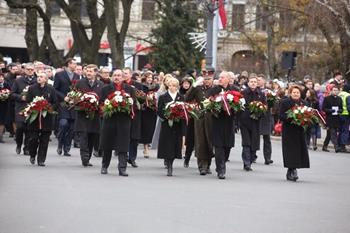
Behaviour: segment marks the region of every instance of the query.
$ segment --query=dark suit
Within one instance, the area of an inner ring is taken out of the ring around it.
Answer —
[[[55,74],[54,81],[54,87],[56,91],[57,97],[60,104],[58,110],[58,117],[59,123],[57,136],[58,140],[58,147],[60,150],[63,146],[63,151],[66,153],[70,152],[71,144],[74,134],[73,130],[74,128],[74,110],[67,108],[64,104],[64,99],[69,91],[71,90],[72,82],[74,80],[79,80],[79,75],[75,73],[73,75],[72,80],[70,78],[66,70],[64,70]]]
[[[21,148],[23,141],[23,136],[25,136],[24,142],[24,146],[23,150],[25,151],[27,150],[28,140],[26,133],[25,119],[24,116],[20,115],[20,112],[25,108],[27,103],[25,103],[27,102],[22,100],[22,93],[25,88],[35,83],[36,83],[36,77],[34,76],[30,77],[24,76],[15,80],[11,89],[11,97],[15,102],[15,112],[16,134],[16,140],[17,148]]]
[[[38,116],[36,120],[29,124],[29,122],[27,127],[29,139],[28,141],[29,153],[32,158],[35,158],[36,155],[38,155],[37,159],[39,164],[40,162],[45,163],[47,153],[50,136],[53,129],[53,118],[52,114],[47,113],[46,117],[42,117]],[[27,100],[29,104],[36,96],[43,96],[54,108],[56,107],[57,99],[55,91],[53,87],[47,84],[43,87],[36,83],[30,87],[27,96]],[[41,124],[41,130],[40,126]]]
[[[80,154],[83,166],[86,166],[89,162],[91,157],[94,144],[99,138],[100,124],[100,120],[99,113],[96,111],[93,119],[86,118],[86,113],[82,111],[76,111],[76,118],[74,126],[74,131],[79,132],[80,140]],[[84,79],[79,80],[76,85],[76,89],[85,92],[95,92],[100,98],[103,84],[100,80],[95,80],[91,87],[87,78],[82,78]]]

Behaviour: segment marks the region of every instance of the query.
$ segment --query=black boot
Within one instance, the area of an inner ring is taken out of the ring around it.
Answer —
[[[184,163],[184,167],[187,168],[189,167],[189,158],[188,160],[187,156],[185,156]]]
[[[323,144],[322,151],[328,152],[330,151],[326,148],[328,147],[324,145]],[[337,149],[336,150],[337,152]]]
[[[286,176],[286,179],[290,181],[294,181],[293,177],[292,176],[292,169],[290,168],[288,168]]]
[[[299,177],[298,177],[297,173],[297,169],[293,169],[291,174],[295,182],[296,181],[297,181]]]
[[[171,160],[167,160],[167,166],[168,164],[167,169],[167,176],[172,176],[173,169],[172,162]]]

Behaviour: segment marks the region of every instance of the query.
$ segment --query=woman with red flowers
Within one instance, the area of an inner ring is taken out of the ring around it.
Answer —
[[[170,124],[169,123],[170,120],[166,119],[165,112],[166,107],[168,103],[179,101],[183,101],[183,97],[178,93],[179,87],[179,82],[176,78],[170,77],[172,78],[167,79],[168,91],[164,94],[159,97],[158,102],[158,115],[162,121],[161,126],[159,138],[157,158],[165,160],[165,164],[167,168],[167,176],[172,176],[173,168],[173,161],[176,159],[182,159],[182,121],[175,121]]]
[[[28,136],[28,144],[31,164],[35,164],[35,158],[37,155],[37,160],[38,166],[45,166],[45,162],[47,153],[50,136],[52,131],[54,127],[53,122],[53,115],[48,111],[46,115],[40,113],[37,117],[32,123],[28,122],[27,128]],[[25,99],[30,104],[35,97],[43,97],[47,101],[46,103],[51,105],[54,109],[57,103],[57,99],[55,90],[52,86],[47,84],[48,78],[46,73],[42,72],[37,74],[37,83],[29,87],[28,92]]]
[[[292,181],[296,181],[298,177],[296,168],[308,168],[310,167],[308,150],[307,147],[304,128],[295,124],[292,124],[291,120],[287,116],[287,111],[295,106],[306,105],[306,104],[301,98],[301,89],[298,85],[293,85],[288,89],[289,97],[283,100],[282,101],[280,107],[280,119],[282,122],[282,148],[284,167],[288,168],[286,176],[287,180]]]

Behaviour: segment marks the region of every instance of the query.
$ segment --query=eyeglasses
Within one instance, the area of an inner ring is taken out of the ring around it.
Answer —
[[[202,74],[206,75],[210,75],[215,73],[212,71],[202,71]]]

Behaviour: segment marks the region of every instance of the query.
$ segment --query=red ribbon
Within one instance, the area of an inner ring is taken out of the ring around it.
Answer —
[[[135,115],[133,107],[135,106],[131,106],[131,118],[133,119]]]
[[[187,111],[185,107],[185,106],[184,102],[183,104],[181,104],[184,111],[186,121],[186,125],[188,125],[189,118],[188,115]]]
[[[326,122],[324,118],[317,109],[314,109],[316,113],[318,118],[321,120],[324,125],[326,125]]]
[[[221,94],[221,97],[224,103],[224,108],[228,115],[230,116],[231,114],[229,109],[228,104],[225,97],[223,97],[225,96]]]
[[[39,128],[41,131],[42,127],[42,121],[41,120],[42,116],[42,112],[40,109],[39,116]]]

